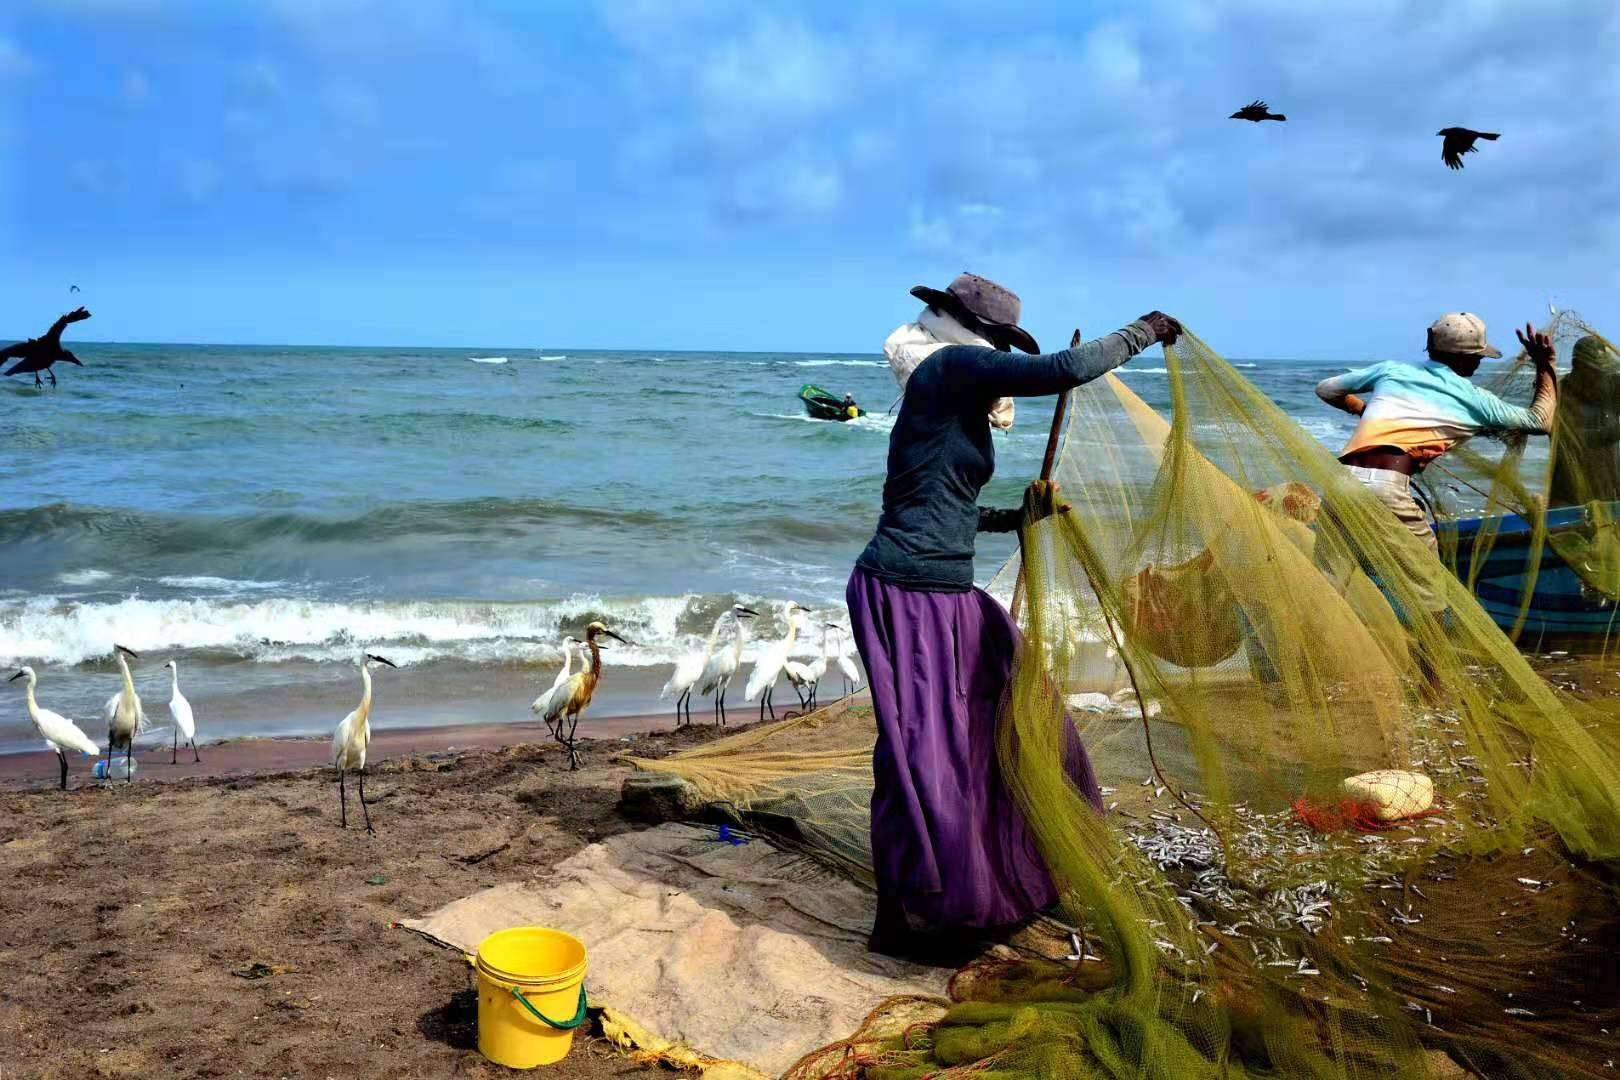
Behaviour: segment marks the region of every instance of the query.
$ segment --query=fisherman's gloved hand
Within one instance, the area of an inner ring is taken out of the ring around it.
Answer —
[[[1036,480],[1029,485],[1024,496],[1023,514],[1025,519],[1031,523],[1040,521],[1055,514],[1068,512],[1073,508],[1059,499],[1059,486],[1052,481]]]
[[[977,533],[1004,533],[1015,532],[1021,525],[1023,513],[1022,508],[1012,509],[978,507]]]
[[[1162,345],[1173,345],[1177,339],[1184,331],[1180,323],[1173,318],[1156,310],[1140,317],[1139,321],[1147,323],[1154,332],[1155,340]]]

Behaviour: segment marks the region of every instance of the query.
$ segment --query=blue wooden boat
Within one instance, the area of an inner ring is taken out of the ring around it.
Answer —
[[[1523,621],[1516,640],[1525,649],[1544,650],[1559,645],[1579,651],[1606,651],[1606,641],[1620,629],[1620,605],[1585,583],[1548,542],[1541,545],[1538,568],[1532,557],[1533,524],[1520,515],[1463,519],[1436,524],[1442,558],[1463,582],[1474,580],[1473,592],[1483,608],[1504,631],[1510,633]],[[1548,535],[1570,531],[1591,534],[1597,524],[1588,505],[1554,508],[1545,515]],[[1495,531],[1481,565],[1475,566],[1475,542],[1482,529]],[[1610,521],[1620,519],[1620,502],[1606,504]],[[1536,573],[1527,611],[1524,603],[1525,589],[1532,571]]]

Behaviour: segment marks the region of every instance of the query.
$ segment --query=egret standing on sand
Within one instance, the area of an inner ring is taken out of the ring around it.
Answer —
[[[556,720],[566,699],[565,687],[573,673],[573,663],[576,650],[582,643],[578,638],[570,635],[563,639],[564,664],[550,687],[539,695],[531,705],[531,711],[541,716],[555,737],[556,733]]]
[[[104,715],[109,731],[109,743],[107,752],[108,772],[110,777],[112,756],[115,749],[124,749],[126,756],[126,764],[132,762],[134,735],[147,727],[142,704],[136,691],[126,657],[139,659],[138,654],[122,646],[114,644],[115,657],[121,672],[122,688],[105,703]],[[126,781],[133,782],[133,771],[126,774]]]
[[[586,645],[590,653],[590,662],[585,670],[572,676],[566,685],[567,693],[558,718],[558,738],[567,749],[571,771],[580,767],[575,735],[579,717],[591,703],[601,678],[601,648],[597,641],[598,636],[604,635],[622,643],[629,644],[598,621],[590,623],[586,630]],[[564,719],[569,723],[566,736],[561,734]]]
[[[717,724],[723,727],[726,721],[725,698],[731,680],[740,666],[741,655],[747,636],[745,619],[757,617],[757,613],[745,608],[733,622],[733,640],[731,646],[712,653],[705,665],[698,684],[701,695],[715,694],[714,715]]]
[[[36,674],[32,667],[24,666],[7,681],[26,678],[26,711],[35,728],[59,758],[61,770],[60,788],[66,791],[68,771],[66,750],[72,749],[93,757],[99,755],[99,746],[70,720],[52,711],[39,707],[35,698]]]
[[[176,661],[170,660],[164,665],[172,672],[172,692],[169,708],[174,728],[174,743],[172,749],[171,764],[177,764],[178,743],[181,736],[185,737],[194,751],[194,763],[200,763],[200,757],[195,740],[195,725],[193,712],[189,701],[183,696],[178,685],[178,666]]]
[[[757,657],[745,689],[745,701],[750,701],[762,694],[759,720],[764,721],[767,708],[773,721],[775,716],[772,698],[775,684],[782,672],[797,636],[800,619],[809,614],[809,610],[790,600],[784,607],[784,617],[788,628],[783,639],[766,647]]]
[[[790,660],[784,664],[783,671],[800,697],[801,706],[811,710],[815,709],[819,682],[824,676],[832,659],[831,650],[832,646],[831,631],[836,628],[830,624],[822,624],[822,654],[808,664]]]
[[[741,604],[735,604],[717,618],[703,649],[690,654],[678,661],[660,696],[660,701],[672,694],[676,694],[676,727],[681,726],[682,708],[685,705],[685,723],[691,724],[690,701],[693,690],[709,671],[721,633],[729,622],[758,615]]]
[[[843,642],[844,628],[834,626],[832,628],[836,636],[836,640],[834,661],[845,679],[844,695],[847,696],[859,688],[861,680],[860,671],[854,660],[846,654]]]
[[[35,388],[43,386],[39,372],[44,371],[54,388],[58,382],[51,368],[56,362],[66,362],[79,366],[83,366],[74,354],[61,347],[61,335],[69,324],[91,318],[90,313],[82,306],[57,319],[43,337],[14,344],[0,351],[0,361],[15,359],[20,361],[4,371],[5,376],[33,373]]]
[[[367,834],[374,834],[364,796],[364,780],[367,750],[370,742],[369,718],[372,704],[372,682],[368,665],[374,662],[397,668],[391,660],[364,652],[360,663],[363,691],[359,706],[345,717],[334,732],[330,762],[340,773],[340,827],[346,828],[346,775],[351,769],[359,772],[359,795]]]

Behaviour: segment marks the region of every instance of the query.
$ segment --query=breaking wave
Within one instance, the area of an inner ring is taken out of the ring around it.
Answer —
[[[353,663],[362,648],[380,649],[400,665],[449,660],[486,664],[553,662],[561,658],[561,637],[580,633],[592,620],[601,620],[629,642],[603,651],[606,665],[640,667],[669,664],[695,646],[708,632],[715,618],[734,602],[747,604],[762,612],[754,628],[756,636],[769,640],[781,634],[777,603],[756,597],[697,595],[617,599],[579,593],[563,599],[526,602],[452,601],[335,601],[289,598],[235,599],[148,599],[133,597],[104,602],[71,602],[49,596],[0,601],[0,665],[72,666],[110,658],[113,641],[139,652],[186,653],[219,661],[285,662],[290,660]],[[819,648],[817,635],[809,635],[795,652],[809,656]],[[842,607],[823,613],[842,621]]]

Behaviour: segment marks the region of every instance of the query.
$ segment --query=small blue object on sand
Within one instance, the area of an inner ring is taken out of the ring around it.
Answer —
[[[738,846],[749,843],[748,839],[732,832],[728,824],[720,824],[714,837],[710,838],[712,842],[723,842],[734,846]]]

